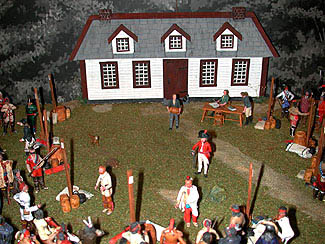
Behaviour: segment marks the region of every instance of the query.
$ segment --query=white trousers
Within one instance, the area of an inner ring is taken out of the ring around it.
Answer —
[[[202,164],[204,167],[204,174],[207,174],[208,170],[209,162],[208,158],[203,154],[202,153],[198,153],[198,172],[201,172],[202,168]]]

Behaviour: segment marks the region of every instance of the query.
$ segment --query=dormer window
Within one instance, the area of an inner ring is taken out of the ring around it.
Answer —
[[[188,34],[181,28],[176,24],[173,24],[168,30],[161,38],[161,43],[164,43],[165,48],[165,52],[186,52],[186,46],[187,40],[191,42],[191,38],[189,34]]]
[[[221,35],[220,41],[221,43],[220,45],[221,49],[225,49],[230,48],[232,49],[234,46],[234,35]]]
[[[135,42],[138,42],[138,37],[126,27],[122,24],[109,36],[108,40],[108,44],[112,45],[112,48],[113,54],[133,54],[134,52],[134,48]]]
[[[125,52],[130,51],[129,38],[116,38],[116,48],[117,52]]]
[[[216,51],[237,51],[238,41],[238,40],[242,41],[242,36],[232,25],[227,22],[225,22],[219,29],[215,34],[213,37],[214,41],[216,41]]]

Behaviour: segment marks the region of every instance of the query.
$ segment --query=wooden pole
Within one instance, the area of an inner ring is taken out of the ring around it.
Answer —
[[[45,136],[43,122],[43,117],[41,112],[40,105],[39,101],[37,88],[34,88],[34,92],[36,103],[37,108],[39,116],[40,126],[41,130],[40,134],[40,138],[45,139]]]
[[[314,122],[314,119],[315,115],[314,117],[315,105],[315,101],[312,97],[311,101],[310,105],[311,105],[309,110],[308,123],[307,131],[306,142],[307,147],[308,147],[310,138],[311,137],[311,133]]]
[[[67,158],[66,153],[66,151],[64,146],[64,142],[62,138],[61,140],[61,147],[63,154],[63,158],[65,169],[65,171],[67,183],[69,193],[69,197],[71,197],[73,194],[71,181],[70,174],[68,166]]]
[[[246,215],[249,220],[251,219],[250,206],[251,198],[252,184],[252,180],[253,168],[252,163],[250,163],[249,168],[249,173],[248,190],[248,196],[246,206]]]
[[[56,106],[57,106],[55,97],[54,93],[54,89],[52,77],[52,74],[49,74],[48,77],[51,91],[51,95],[53,108],[54,113],[56,110]]]
[[[270,92],[268,107],[267,118],[267,120],[270,120],[271,112],[273,101],[273,95],[274,81],[274,77],[272,77]]]
[[[129,197],[129,202],[130,218],[130,222],[132,223],[136,221],[135,212],[134,196],[133,191],[133,186],[134,180],[132,170],[127,170],[128,189]]]
[[[317,161],[316,170],[316,175],[320,174],[319,173],[319,165],[322,158],[323,151],[325,138],[324,139],[325,119],[323,119],[321,127],[321,133],[318,143]]]
[[[47,151],[50,152],[49,136],[48,128],[47,119],[47,113],[46,109],[43,110],[44,126],[45,137],[47,144]]]

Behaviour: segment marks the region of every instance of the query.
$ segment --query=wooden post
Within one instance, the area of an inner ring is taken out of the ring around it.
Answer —
[[[272,77],[270,92],[268,107],[267,118],[268,122],[270,120],[271,112],[273,101],[273,95],[274,81],[274,77]]]
[[[56,106],[57,106],[55,97],[54,93],[54,89],[52,77],[52,74],[49,74],[48,77],[51,91],[51,95],[53,108],[54,113],[56,110]]]
[[[249,168],[249,173],[248,190],[248,196],[246,206],[246,215],[249,220],[251,219],[250,207],[251,197],[252,184],[252,180],[253,168],[252,163],[250,163]]]
[[[73,194],[71,182],[70,173],[69,171],[67,159],[66,152],[63,139],[61,139],[61,147],[63,154],[63,158],[65,169],[65,171],[67,183],[69,193],[69,197],[71,197]]]
[[[307,131],[306,142],[307,147],[308,147],[310,138],[311,137],[311,133],[314,122],[314,119],[315,115],[314,117],[315,105],[315,101],[312,97],[311,101],[310,105],[311,105],[309,110],[308,123]]]
[[[133,190],[133,186],[134,180],[132,170],[127,170],[127,179],[128,183],[129,201],[130,218],[130,222],[132,223],[136,221],[135,212],[134,195]]]
[[[325,138],[324,137],[325,119],[323,119],[321,127],[321,133],[318,143],[317,161],[316,170],[316,175],[320,174],[319,173],[319,165],[322,158],[323,151]]]
[[[37,88],[34,88],[34,92],[36,103],[37,108],[39,116],[40,126],[41,130],[40,134],[40,138],[45,139],[45,136],[43,122],[43,117],[41,112],[40,105],[39,101]]]
[[[47,119],[47,113],[46,109],[43,110],[44,126],[45,137],[47,144],[47,151],[50,152],[49,136],[48,128]]]

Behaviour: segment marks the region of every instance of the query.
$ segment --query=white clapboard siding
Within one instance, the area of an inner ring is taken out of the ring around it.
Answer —
[[[262,58],[250,58],[250,64],[248,86],[231,86],[232,60],[232,58],[218,58],[217,83],[217,87],[199,87],[200,71],[200,59],[196,58],[190,58],[189,61],[189,69],[188,88],[188,92],[190,97],[219,97],[223,95],[223,90],[228,89],[231,97],[240,97],[240,92],[244,91],[248,92],[249,96],[255,97],[259,96],[260,84],[261,80],[262,64]],[[212,58],[206,58],[209,59],[214,59]]]
[[[163,98],[163,64],[162,59],[120,59],[108,60],[85,60],[86,67],[88,98],[90,100],[104,100],[127,99],[135,99],[158,98]],[[101,85],[101,81],[100,62],[118,62],[119,84],[119,89],[102,89]],[[150,61],[151,83],[151,88],[133,88],[133,70],[132,61]]]

